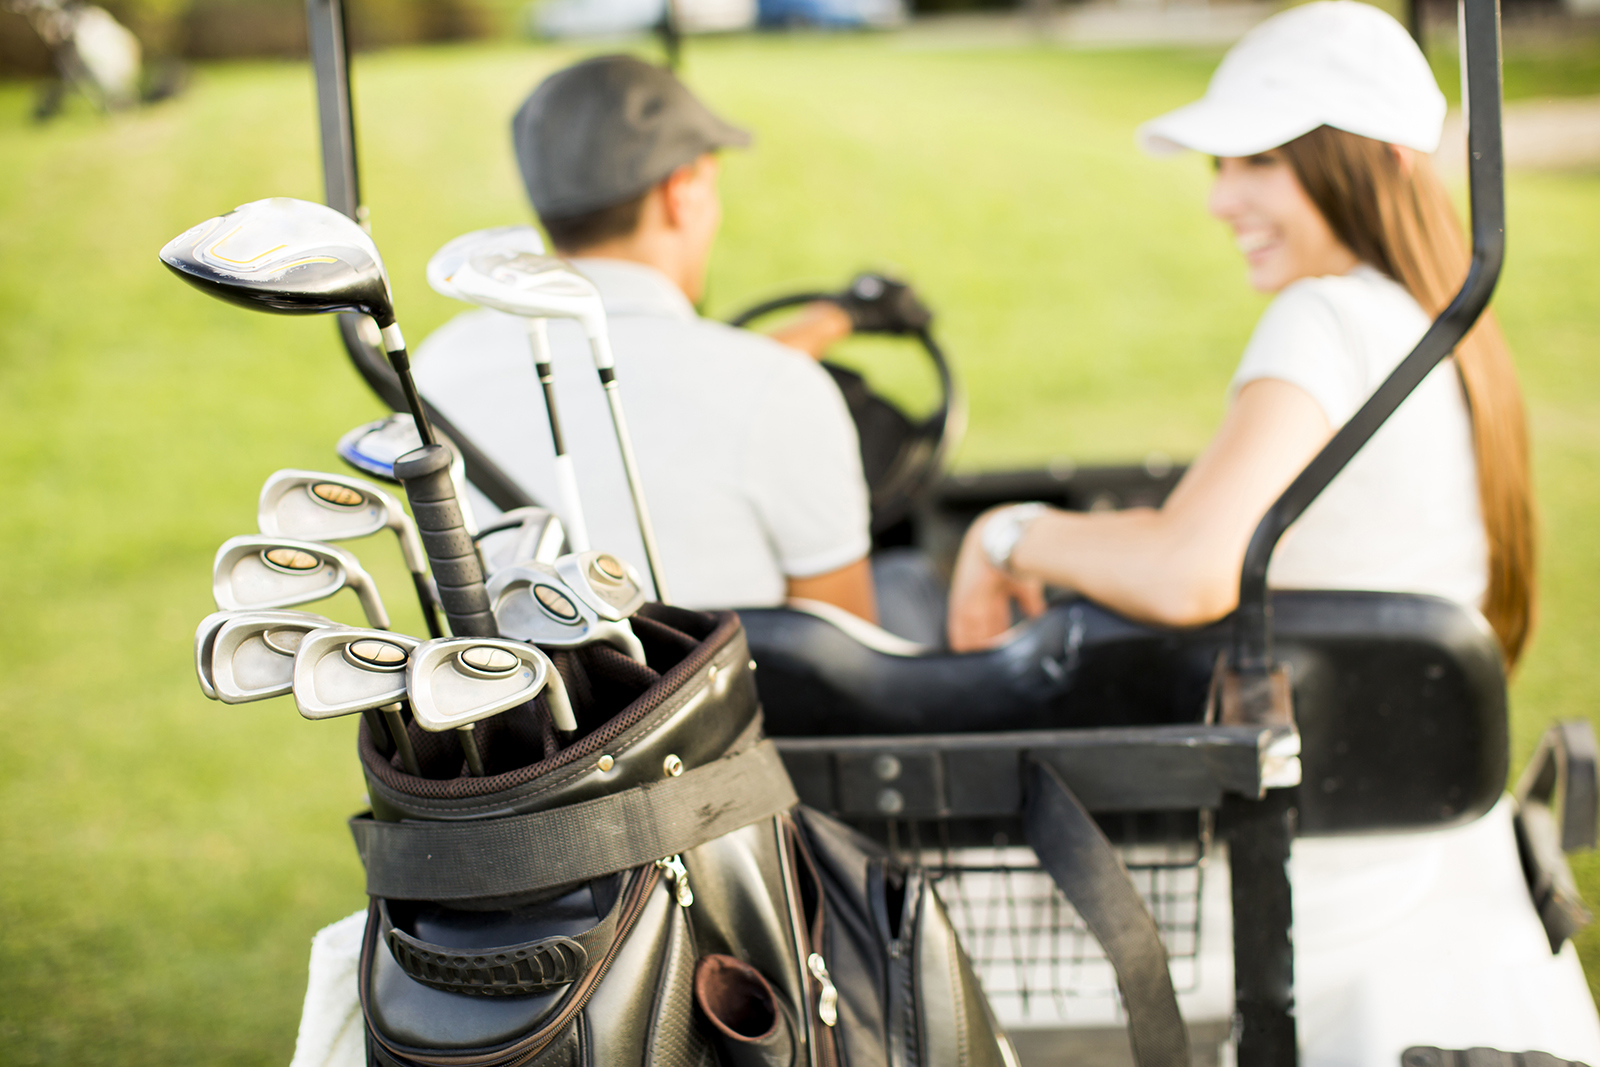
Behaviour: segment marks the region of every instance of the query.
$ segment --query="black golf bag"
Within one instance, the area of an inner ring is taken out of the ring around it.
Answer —
[[[361,752],[373,810],[351,821],[372,897],[359,975],[369,1063],[391,1067],[639,1065],[996,1067],[1015,1062],[938,899],[917,872],[900,867],[851,829],[798,806],[790,780],[763,728],[749,653],[739,619],[650,605],[632,620],[649,666],[598,644],[554,656],[578,713],[578,740],[561,747],[542,699],[476,724],[487,776],[467,777],[454,737],[409,729],[422,775],[409,775],[378,751],[363,725]]]

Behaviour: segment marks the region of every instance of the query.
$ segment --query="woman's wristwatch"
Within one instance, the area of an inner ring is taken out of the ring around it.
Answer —
[[[1046,504],[1039,502],[1029,502],[1010,505],[996,511],[986,520],[980,534],[980,545],[989,563],[997,569],[1010,573],[1012,557],[1017,546],[1031,523],[1049,508]]]

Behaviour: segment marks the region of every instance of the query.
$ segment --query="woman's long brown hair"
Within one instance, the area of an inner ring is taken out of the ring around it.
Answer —
[[[1281,151],[1337,237],[1361,259],[1401,284],[1430,316],[1436,316],[1452,298],[1466,276],[1471,252],[1446,188],[1428,158],[1418,152],[1405,164],[1396,150],[1381,142],[1324,126],[1285,144]],[[1491,313],[1485,314],[1453,353],[1471,415],[1481,510],[1489,548],[1489,577],[1483,612],[1500,641],[1509,665],[1516,665],[1529,636],[1534,612],[1535,541],[1525,413],[1521,393],[1504,337]]]

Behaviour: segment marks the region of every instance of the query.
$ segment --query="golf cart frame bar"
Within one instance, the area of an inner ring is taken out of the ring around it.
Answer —
[[[926,768],[926,795],[904,797],[909,807],[952,815],[961,809],[991,811],[1016,805],[1014,776],[972,775],[972,760],[1011,767],[1024,753],[1048,761],[1091,810],[1186,807],[1221,808],[1220,825],[1229,840],[1233,899],[1237,1062],[1240,1067],[1288,1067],[1298,1060],[1294,1005],[1291,898],[1287,867],[1296,818],[1294,790],[1268,787],[1276,778],[1272,756],[1291,727],[1188,726],[1106,730],[1053,730],[1024,735],[921,736],[783,739],[779,746],[795,778],[839,775],[849,763],[897,752],[903,764]],[[1472,257],[1465,283],[1408,356],[1270,508],[1252,537],[1243,565],[1231,665],[1240,675],[1259,680],[1273,669],[1271,604],[1266,581],[1270,558],[1281,537],[1417,386],[1459,344],[1486,308],[1501,271],[1504,252],[1504,184],[1501,122],[1499,0],[1458,0],[1464,109],[1468,122]],[[341,0],[306,0],[316,80],[328,204],[365,225],[367,213],[360,199],[345,23]],[[359,315],[340,315],[339,330],[348,354],[366,382],[393,410],[404,409],[398,383],[377,345],[376,329]],[[473,484],[503,510],[534,503],[530,496],[430,406],[428,415],[459,450]],[[1004,797],[986,791],[996,780],[1010,777]],[[664,27],[672,44],[675,19]]]

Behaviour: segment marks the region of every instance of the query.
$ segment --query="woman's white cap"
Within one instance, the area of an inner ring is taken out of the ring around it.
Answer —
[[[1226,55],[1200,100],[1143,124],[1136,135],[1143,149],[1156,156],[1189,149],[1224,158],[1246,156],[1273,149],[1322,125],[1432,154],[1438,147],[1447,105],[1421,52],[1402,26],[1390,15],[1357,0],[1319,0],[1277,14],[1251,30]]]

